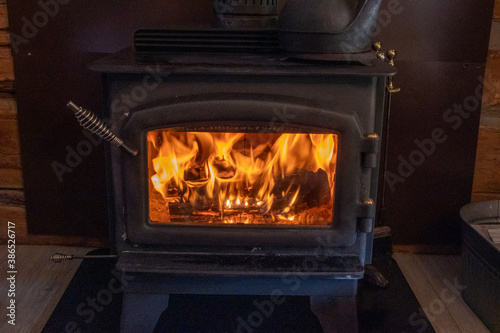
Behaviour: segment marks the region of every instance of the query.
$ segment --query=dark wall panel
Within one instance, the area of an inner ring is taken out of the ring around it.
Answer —
[[[470,201],[475,160],[475,153],[481,100],[474,95],[476,90],[481,98],[482,87],[480,79],[484,71],[482,64],[470,64],[443,62],[426,62],[416,63],[402,60],[398,65],[399,71],[397,85],[403,87],[402,91],[394,96],[390,122],[386,177],[385,182],[385,210],[382,223],[392,226],[395,244],[431,244],[456,243],[459,239],[459,209]]]
[[[99,76],[87,69],[85,64],[107,53],[129,46],[133,29],[141,27],[160,27],[168,25],[210,25],[212,19],[211,0],[160,0],[142,1],[120,0],[58,1],[67,3],[51,8],[49,16],[37,1],[10,1],[8,5],[14,52],[23,168],[24,172],[29,228],[30,233],[81,235],[106,235],[107,223],[103,144],[94,145],[88,156],[66,160],[69,150],[84,149],[86,138],[65,105],[71,99],[99,112],[101,105]],[[380,32],[376,39],[383,43],[383,49],[394,48],[400,52],[396,62],[400,72],[394,82],[403,91],[394,95],[388,143],[387,171],[404,178],[391,186],[385,181],[384,211],[380,223],[392,226],[396,243],[411,244],[455,244],[459,241],[458,208],[469,201],[472,183],[479,110],[473,111],[456,130],[442,117],[449,107],[466,102],[468,96],[474,96],[486,59],[494,0],[419,1],[401,0],[383,0],[379,22]],[[432,138],[432,130],[441,128],[447,137],[407,178],[397,174],[401,158],[407,159],[418,148],[414,141]],[[59,180],[53,169],[55,161],[73,170],[61,174]]]
[[[210,2],[201,0],[181,1],[147,1],[143,2],[124,0],[102,1],[59,1],[63,4],[56,5],[57,1],[47,1],[52,4],[44,10],[37,1],[8,1],[8,7],[15,66],[20,135],[29,232],[36,234],[91,235],[107,237],[107,208],[103,144],[89,144],[72,113],[65,106],[68,100],[72,100],[99,113],[101,106],[100,76],[87,69],[86,64],[108,53],[115,52],[130,45],[133,31],[139,27],[190,24],[210,24],[212,17]]]
[[[387,174],[384,185],[383,211],[379,223],[390,226],[393,233],[393,241],[397,244],[457,245],[460,240],[459,209],[470,201],[472,186],[480,111],[482,82],[488,47],[494,0],[471,1],[461,0],[452,2],[434,1],[400,1],[399,14],[391,15],[390,20],[379,21],[384,26],[378,39],[385,48],[394,48],[398,50],[396,65],[399,71],[394,84],[402,89],[400,93],[394,94],[389,125],[387,160]],[[435,150],[424,155],[422,161],[418,160],[422,150],[414,142],[429,142],[434,130],[442,130],[441,143],[435,143]],[[403,160],[411,164],[410,156],[417,165],[405,169]],[[391,8],[388,1],[382,5],[382,10]]]

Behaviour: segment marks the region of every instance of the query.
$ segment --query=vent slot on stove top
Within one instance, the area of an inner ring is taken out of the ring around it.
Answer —
[[[159,52],[163,53],[198,52],[221,53],[273,53],[280,52],[278,40],[277,31],[273,30],[165,30],[141,29],[134,32],[134,50],[138,53],[152,53]]]

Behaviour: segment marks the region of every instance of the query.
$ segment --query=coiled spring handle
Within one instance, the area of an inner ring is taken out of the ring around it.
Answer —
[[[107,127],[102,120],[101,120],[91,111],[78,106],[71,101],[70,100],[66,106],[74,112],[75,116],[82,127],[114,145],[124,150],[133,156],[137,155],[138,151],[129,147],[119,138],[112,132]]]

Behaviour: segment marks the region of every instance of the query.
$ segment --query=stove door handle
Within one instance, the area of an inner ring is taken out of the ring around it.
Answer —
[[[136,156],[138,151],[132,148],[127,145],[119,138],[112,132],[109,129],[102,120],[101,120],[91,111],[78,106],[71,101],[70,100],[66,106],[74,112],[75,116],[82,127],[91,132],[95,134],[103,139],[124,150],[131,155]]]

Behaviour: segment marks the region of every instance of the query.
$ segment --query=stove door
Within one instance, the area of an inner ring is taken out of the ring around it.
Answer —
[[[355,110],[338,110],[271,100],[259,95],[252,99],[248,95],[241,98],[209,98],[162,104],[133,112],[122,133],[125,141],[140,150],[137,156],[121,154],[113,169],[119,169],[122,175],[121,184],[114,189],[122,194],[123,206],[115,209],[124,221],[126,236],[132,243],[167,245],[197,245],[310,247],[318,243],[318,238],[327,235],[332,246],[347,246],[355,243],[357,230],[370,231],[374,214],[374,202],[368,196],[371,179],[371,169],[377,167],[378,135],[363,135]]]

